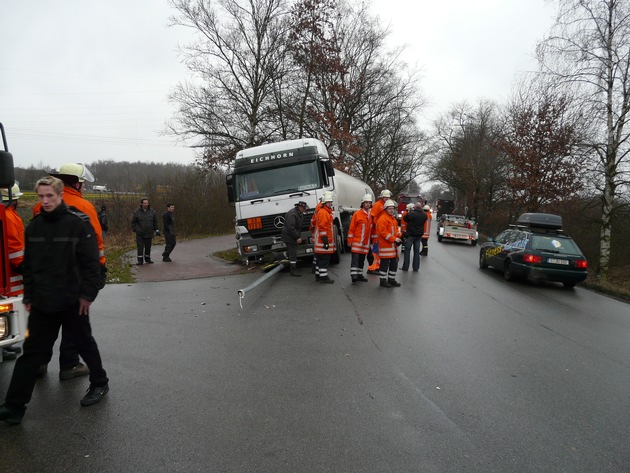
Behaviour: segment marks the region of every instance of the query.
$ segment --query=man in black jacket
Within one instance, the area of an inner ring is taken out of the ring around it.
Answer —
[[[427,219],[426,213],[422,211],[422,203],[416,202],[413,209],[405,214],[403,218],[407,224],[406,235],[404,246],[404,257],[403,264],[401,268],[402,271],[408,271],[410,260],[410,253],[413,248],[413,260],[412,267],[413,271],[418,271],[420,264],[421,239],[424,232],[424,224]]]
[[[163,215],[163,229],[165,241],[165,248],[162,254],[163,260],[165,262],[172,262],[170,255],[176,245],[175,226],[175,219],[174,214],[175,206],[171,203],[167,203],[166,210]]]
[[[140,207],[135,212],[131,221],[132,232],[136,233],[137,253],[137,264],[141,265],[145,262],[151,264],[153,263],[150,255],[152,243],[152,239],[154,235],[159,235],[159,230],[155,211],[150,208],[148,198],[142,198]]]
[[[287,247],[290,266],[290,270],[291,276],[301,277],[297,269],[297,245],[302,243],[301,235],[303,220],[303,214],[307,207],[307,203],[300,201],[295,204],[294,208],[289,210],[285,216],[284,224],[281,235],[281,239],[285,243]]]
[[[40,366],[49,361],[61,326],[68,330],[80,355],[84,359],[90,370],[90,387],[81,401],[82,407],[98,403],[108,391],[108,379],[102,363],[97,344],[92,335],[89,316],[89,310],[101,287],[101,276],[98,247],[95,233],[88,216],[78,211],[70,210],[63,201],[63,181],[48,175],[37,182],[36,191],[43,210],[32,219],[25,232],[25,252],[22,268],[24,283],[23,307],[29,312],[28,327],[29,335],[23,344],[23,354],[16,362],[12,378],[6,396],[6,403],[0,407],[0,419],[10,424],[20,424],[32,393]]]

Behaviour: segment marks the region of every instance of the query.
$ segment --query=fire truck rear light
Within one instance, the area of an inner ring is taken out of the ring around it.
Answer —
[[[243,248],[246,253],[253,253],[258,251],[258,249],[257,245],[253,245],[249,246],[246,246]]]
[[[587,269],[588,265],[588,264],[587,260],[583,259],[578,259],[580,260],[575,260],[574,264],[576,268],[583,269]]]

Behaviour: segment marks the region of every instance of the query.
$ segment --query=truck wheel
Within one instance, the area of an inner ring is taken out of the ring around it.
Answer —
[[[487,269],[488,267],[487,261],[486,258],[486,253],[484,249],[482,248],[480,252],[479,259],[479,267],[482,269]]]
[[[336,225],[334,228],[334,235],[336,246],[335,253],[331,254],[330,264],[339,264],[341,259],[343,240],[340,234],[339,230]]]
[[[476,246],[477,244],[477,240],[471,240],[471,244],[472,246]]]

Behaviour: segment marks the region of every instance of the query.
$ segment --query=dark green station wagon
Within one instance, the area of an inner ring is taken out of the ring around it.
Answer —
[[[573,239],[562,231],[562,218],[557,215],[542,213],[525,213],[520,216],[516,225],[512,225],[496,237],[490,239],[481,246],[479,261],[480,268],[485,269],[490,266],[502,271],[505,279],[511,281],[520,278],[526,278],[533,281],[549,281],[560,282],[566,287],[572,287],[586,279],[588,264],[587,260]]]

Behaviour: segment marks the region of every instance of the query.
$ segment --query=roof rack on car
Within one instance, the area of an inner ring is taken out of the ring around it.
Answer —
[[[523,213],[518,219],[516,225],[528,228],[532,228],[532,227],[557,231],[561,231],[563,226],[562,221],[562,217],[558,215],[543,213]]]

